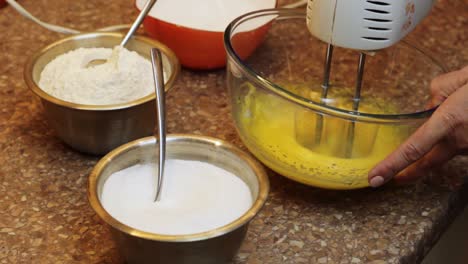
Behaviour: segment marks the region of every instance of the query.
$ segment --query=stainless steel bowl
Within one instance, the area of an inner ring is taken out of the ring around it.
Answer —
[[[103,207],[100,201],[103,184],[111,174],[136,164],[153,162],[157,162],[157,140],[153,137],[144,138],[126,144],[112,151],[100,160],[91,173],[88,184],[88,198],[92,207],[99,216],[110,226],[121,253],[128,263],[192,263],[217,264],[229,262],[237,252],[245,236],[250,221],[259,212],[266,200],[269,189],[269,184],[267,176],[262,166],[249,155],[228,143],[208,137],[189,135],[169,135],[167,139],[167,158],[173,158],[208,162],[229,171],[240,178],[249,186],[254,203],[247,212],[235,221],[219,228],[202,233],[187,235],[164,235],[145,232],[135,229],[120,222],[109,214]]]
[[[155,108],[155,95],[151,94],[142,98],[127,103],[108,105],[87,105],[71,103],[52,96],[40,88],[38,84],[41,72],[50,61],[62,54],[81,47],[102,47],[111,48],[119,44],[124,35],[120,33],[89,33],[69,37],[55,42],[39,51],[28,60],[24,72],[24,78],[29,88],[40,98],[49,123],[56,131],[59,137],[67,144],[79,151],[91,154],[104,154],[120,145],[142,137],[151,135],[154,131],[156,115]],[[167,73],[166,91],[172,86],[180,70],[180,66],[174,53],[164,45],[154,40],[140,36],[134,36],[127,45],[127,49],[134,51],[149,59],[151,47],[156,47],[163,53],[163,68]]]

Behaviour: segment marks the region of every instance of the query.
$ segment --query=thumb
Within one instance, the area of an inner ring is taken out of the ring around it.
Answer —
[[[431,83],[431,96],[432,94],[431,106],[434,107],[440,104],[455,91],[468,83],[468,65],[460,70],[441,75],[435,78]]]

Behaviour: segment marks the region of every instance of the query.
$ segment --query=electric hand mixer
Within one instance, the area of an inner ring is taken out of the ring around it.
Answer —
[[[308,0],[307,9],[307,26],[312,35],[328,44],[323,78],[321,100],[325,102],[330,84],[330,73],[334,46],[352,49],[360,51],[353,103],[353,111],[358,111],[361,94],[361,89],[363,78],[366,53],[386,48],[398,42],[410,32],[427,15],[434,4],[435,0]],[[348,131],[348,146],[346,146],[346,157],[350,157],[353,148],[354,128],[354,122],[351,122],[351,127]],[[320,141],[322,132],[323,120],[321,115],[317,121],[316,134],[316,142]]]

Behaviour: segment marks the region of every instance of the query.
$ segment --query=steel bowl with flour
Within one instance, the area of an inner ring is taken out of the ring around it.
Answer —
[[[45,114],[51,127],[57,132],[59,138],[74,149],[85,153],[99,155],[104,154],[123,144],[152,134],[155,126],[156,113],[155,108],[155,94],[153,93],[138,99],[129,102],[109,105],[89,105],[73,103],[56,98],[43,90],[39,85],[40,76],[46,65],[58,56],[72,50],[80,48],[93,48],[97,47],[112,48],[120,43],[124,35],[120,33],[87,33],[62,39],[45,47],[30,58],[25,66],[24,75],[25,81],[28,86],[41,100]],[[174,53],[164,45],[154,40],[140,36],[136,36],[131,39],[126,48],[137,53],[146,58],[150,58],[150,48],[157,47],[163,53],[163,67],[167,77],[165,87],[166,91],[171,88],[180,70],[180,65]]]

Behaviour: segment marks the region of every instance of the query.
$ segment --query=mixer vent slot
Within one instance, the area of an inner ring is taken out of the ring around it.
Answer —
[[[388,28],[374,27],[366,27],[371,30],[382,31],[389,31],[392,29]]]
[[[390,3],[379,1],[368,0],[367,2],[371,4],[383,6],[389,6],[390,4]]]
[[[374,37],[362,37],[363,39],[375,41],[387,41],[388,39],[389,38]]]
[[[365,10],[373,13],[384,14],[390,14],[390,12],[382,10],[374,9],[368,9],[366,8]]]
[[[363,18],[368,21],[379,22],[392,22],[392,20],[386,19],[369,18],[368,18]]]

